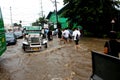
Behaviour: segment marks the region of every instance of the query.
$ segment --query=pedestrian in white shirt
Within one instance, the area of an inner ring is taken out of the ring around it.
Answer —
[[[70,33],[66,28],[62,33],[63,38],[66,44],[67,42],[68,44],[69,35]]]
[[[76,28],[75,29],[73,32],[72,37],[73,35],[73,39],[75,42],[75,49],[78,49],[80,47],[79,44],[80,35],[81,35],[80,31]]]

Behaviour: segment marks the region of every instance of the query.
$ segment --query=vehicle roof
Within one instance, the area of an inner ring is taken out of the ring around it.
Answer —
[[[25,30],[41,30],[43,28],[40,26],[23,26],[27,29]]]

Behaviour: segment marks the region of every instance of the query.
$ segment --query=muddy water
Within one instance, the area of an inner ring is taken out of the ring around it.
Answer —
[[[59,40],[57,39],[55,39],[48,44],[48,49],[44,50],[40,52],[24,53],[21,48],[22,45],[21,44],[22,40],[18,40],[18,44],[17,44],[13,46],[8,46],[8,47],[5,53],[1,57],[0,65],[1,63],[0,70],[0,80],[89,80],[90,76],[91,76],[92,72],[91,50],[96,50],[94,51],[102,52],[104,43],[106,41],[105,39],[89,38],[81,38],[80,43],[80,47],[77,51],[74,47],[74,43],[64,44],[59,44]]]

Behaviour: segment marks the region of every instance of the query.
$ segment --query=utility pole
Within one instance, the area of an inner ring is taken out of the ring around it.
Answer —
[[[41,1],[40,3],[41,7],[41,17],[43,17],[43,11],[42,0]]]
[[[57,9],[57,4],[56,0],[55,1],[55,9],[56,19],[56,23],[58,29],[58,20]]]
[[[54,2],[55,9],[56,21],[56,28],[58,28],[58,20],[57,9],[57,1],[56,0],[54,1],[50,0],[53,4]]]
[[[13,26],[12,15],[12,9],[10,5],[10,13],[11,25],[11,26],[13,30]]]

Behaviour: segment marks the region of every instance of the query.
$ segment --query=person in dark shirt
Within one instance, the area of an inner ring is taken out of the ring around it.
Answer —
[[[58,36],[60,45],[61,44],[63,39],[62,36],[62,31],[59,27],[58,29],[58,34],[57,32]]]
[[[116,40],[117,36],[115,31],[111,31],[109,35],[110,40],[105,42],[104,49],[104,53],[115,57],[119,57],[120,47],[120,42],[119,42]]]
[[[62,36],[62,32],[60,28],[58,28],[58,38],[60,38],[61,40]]]
[[[48,41],[51,41],[52,39],[52,31],[50,29],[47,34],[48,36]]]

